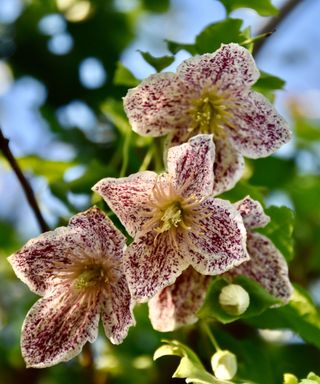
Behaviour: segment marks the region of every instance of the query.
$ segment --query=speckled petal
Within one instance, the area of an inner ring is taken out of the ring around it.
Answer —
[[[198,320],[195,314],[201,307],[203,305],[207,290],[211,277],[200,274],[191,267],[188,267],[177,279],[174,284],[165,288],[148,302],[149,308],[149,315],[153,328],[159,331],[164,332],[173,331],[181,326],[195,323]]]
[[[169,176],[171,176],[176,189],[180,191],[182,195],[189,196],[193,194],[199,198],[207,197],[212,194],[214,176],[213,173],[214,151],[214,145],[212,139],[212,135],[198,135],[193,137],[186,143],[169,149],[168,154],[168,159],[167,164]]]
[[[292,286],[289,280],[287,263],[282,255],[270,240],[261,234],[256,233],[252,234],[248,234],[248,239],[247,244],[248,250],[251,260],[242,264],[238,267],[229,272],[231,276],[246,275],[261,284],[268,292],[281,300],[285,303],[289,301],[293,290]]]
[[[161,73],[150,76],[146,79],[135,88],[129,90],[124,100],[124,108],[134,131],[141,135],[154,136],[160,136],[165,134],[172,130],[185,125],[188,120],[186,112],[190,106],[190,91],[188,91],[181,80],[174,73]]]
[[[110,284],[110,285],[102,297],[102,308],[101,317],[106,335],[113,344],[120,344],[127,335],[130,326],[135,325],[132,309],[131,297],[125,276],[124,275],[114,284]]]
[[[195,213],[192,225],[188,235],[189,239],[188,244],[190,249],[191,265],[200,273],[210,275],[214,275],[223,273],[249,259],[246,249],[246,231],[240,215],[229,201],[209,198],[198,207],[198,213]]]
[[[99,312],[100,308],[99,303],[100,299],[98,295],[93,295],[85,301],[85,297],[80,294],[76,295],[70,291],[65,292],[69,287],[65,287],[58,293],[56,292],[51,296],[43,298],[36,302],[30,310],[23,324],[22,331],[21,344],[22,354],[25,360],[27,367],[33,367],[42,368],[51,366],[60,362],[67,361],[79,354],[84,344],[88,341],[92,342],[96,339],[98,330]]]
[[[291,134],[286,122],[276,111],[269,101],[261,94],[253,92],[247,92],[238,97],[238,106],[233,109],[233,117],[229,118],[235,128],[225,128],[229,131],[229,136],[236,148],[245,156],[251,158],[258,158],[268,156],[274,152],[290,140]]]
[[[243,173],[244,167],[245,165],[243,157],[238,150],[234,148],[228,140],[219,139],[215,138],[214,143],[215,143],[216,153],[214,167],[214,181],[213,194],[214,196],[220,194],[233,188],[240,179]]]
[[[253,58],[249,51],[237,44],[232,43],[223,46],[215,52],[193,57],[184,61],[177,69],[177,74],[190,88],[194,88],[200,92],[205,88],[209,88],[214,85],[218,86],[222,90],[236,90],[247,89],[256,82],[259,76],[259,72],[257,69]]]
[[[127,248],[126,255],[125,269],[127,274],[127,279],[133,300],[141,302],[146,301],[167,286],[173,283],[178,276],[188,267],[188,263],[184,258],[184,248],[183,243],[176,242],[174,236],[171,235],[171,230],[157,235],[152,231],[145,234],[138,238]]]
[[[94,191],[101,195],[106,202],[119,218],[122,223],[130,235],[133,236],[140,230],[147,219],[150,218],[150,207],[148,204],[152,190],[158,177],[156,173],[149,171],[137,173],[125,178],[106,178],[99,181],[92,189]]]
[[[8,258],[17,276],[35,293],[42,295],[52,286],[54,277],[58,275],[59,271],[65,271],[74,261],[78,262],[89,255],[93,258],[103,255],[107,258],[118,259],[122,258],[125,245],[126,239],[107,217],[104,213],[97,208],[92,208],[74,216],[70,221],[67,227],[59,227],[53,231],[47,232],[34,239],[30,240],[22,249]]]
[[[234,204],[235,207],[241,215],[246,229],[252,229],[256,228],[265,227],[270,221],[270,217],[265,214],[262,205],[257,201],[253,200],[250,196],[246,196],[245,198],[239,201]]]

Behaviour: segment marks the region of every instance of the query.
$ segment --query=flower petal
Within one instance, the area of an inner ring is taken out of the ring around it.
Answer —
[[[98,330],[99,312],[100,308],[98,295],[92,295],[88,301],[82,296],[77,297],[74,293],[69,290],[67,294],[61,286],[60,292],[38,300],[29,311],[23,325],[21,343],[22,354],[28,367],[35,367],[39,368],[48,367],[63,361],[67,361],[79,354],[84,344],[88,341],[92,342],[96,339]]]
[[[165,134],[172,130],[185,125],[189,121],[186,112],[189,108],[189,96],[190,92],[187,92],[186,88],[179,78],[174,73],[161,73],[150,76],[146,79],[135,88],[129,90],[124,99],[124,108],[134,131],[141,135],[154,136],[160,136]]]
[[[104,213],[97,208],[92,208],[74,216],[70,221],[67,227],[59,227],[53,231],[47,232],[34,239],[30,240],[22,249],[8,258],[17,276],[35,293],[42,295],[54,284],[53,278],[57,277],[60,271],[64,272],[71,264],[89,256],[93,259],[101,257],[102,255],[113,263],[115,259],[121,259],[123,255],[126,239],[121,233],[105,215]]]
[[[232,128],[224,127],[229,131],[229,136],[236,148],[245,156],[251,158],[256,158],[269,156],[284,144],[290,140],[291,134],[286,121],[279,115],[268,100],[262,95],[258,93],[249,91],[239,96],[238,103],[238,107],[233,109],[233,116],[229,119],[234,127]]]
[[[211,277],[200,274],[191,267],[189,267],[177,278],[174,284],[165,288],[149,301],[149,316],[154,329],[163,332],[173,331],[181,326],[195,323],[198,319],[196,316],[196,312],[200,309],[205,299],[206,293]]]
[[[177,74],[190,88],[194,88],[200,92],[205,88],[209,88],[215,85],[222,90],[236,90],[247,89],[256,82],[259,76],[259,72],[256,66],[253,58],[249,51],[237,44],[232,43],[223,46],[215,52],[193,57],[184,61],[177,69]]]
[[[262,206],[259,202],[254,200],[249,196],[248,196],[243,199],[235,203],[234,205],[237,210],[241,215],[245,226],[247,230],[256,228],[265,227],[270,221],[270,217],[265,214]]]
[[[167,165],[169,176],[172,176],[173,182],[176,187],[176,189],[181,191],[182,195],[189,196],[193,194],[200,198],[209,196],[212,192],[214,175],[213,174],[214,150],[214,145],[212,139],[212,135],[198,135],[193,137],[186,143],[169,149]]]
[[[189,240],[188,242],[191,260],[191,264],[199,273],[211,275],[221,274],[249,259],[246,249],[246,231],[240,215],[232,205],[228,201],[210,198],[203,202],[198,209],[199,214],[195,214],[191,228],[188,234]]]
[[[148,232],[135,240],[127,249],[125,266],[129,287],[133,300],[141,302],[145,301],[159,292],[165,287],[173,283],[178,276],[188,267],[188,262],[183,258],[184,250],[183,242],[178,245],[175,241],[170,230],[157,235],[152,231]]]
[[[248,238],[247,245],[249,254],[251,259],[230,271],[231,276],[245,275],[255,280],[260,284],[271,294],[286,303],[290,300],[293,290],[292,286],[289,280],[287,263],[282,255],[270,240],[261,234],[256,233],[252,234],[248,234]]]
[[[140,230],[147,219],[150,215],[150,206],[147,204],[150,198],[151,192],[158,177],[156,173],[149,171],[137,173],[125,178],[106,178],[99,181],[92,189],[94,191],[101,195],[106,202],[119,218],[122,223],[130,235],[133,236]]]
[[[131,297],[125,276],[123,275],[116,283],[109,286],[102,298],[102,310],[101,317],[106,335],[113,344],[120,344],[127,335],[130,326],[135,325],[135,321],[133,316],[132,309]]]
[[[219,139],[215,138],[214,140],[216,151],[215,161],[214,166],[214,180],[213,195],[217,195],[222,193],[233,188],[240,179],[243,173],[244,167],[245,165],[243,157],[238,150],[234,148],[228,140]]]

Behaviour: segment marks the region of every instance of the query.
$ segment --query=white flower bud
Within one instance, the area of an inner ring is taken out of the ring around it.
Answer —
[[[282,384],[298,384],[298,380],[296,376],[292,374],[288,373],[287,373],[285,374],[284,375],[284,383]]]
[[[221,291],[219,297],[219,303],[226,313],[231,315],[238,316],[244,313],[247,309],[250,303],[250,299],[249,295],[246,290],[239,285],[235,284],[231,284],[224,287]]]
[[[211,363],[212,369],[217,379],[222,380],[231,380],[235,375],[237,371],[237,360],[234,354],[227,350],[220,350],[213,355],[211,359]]]

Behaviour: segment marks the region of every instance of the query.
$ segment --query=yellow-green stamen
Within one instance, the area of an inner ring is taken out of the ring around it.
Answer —
[[[75,281],[75,284],[74,284],[77,289],[81,289],[91,287],[93,287],[100,283],[107,282],[108,279],[104,270],[101,266],[89,266],[91,267],[86,267],[84,271],[82,271]]]

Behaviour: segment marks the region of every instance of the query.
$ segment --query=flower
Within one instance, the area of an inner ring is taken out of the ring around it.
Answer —
[[[217,378],[221,380],[231,380],[235,375],[237,371],[237,359],[235,355],[231,352],[227,350],[218,350],[211,358],[211,366],[214,373]]]
[[[177,69],[177,73],[162,73],[153,75],[142,81],[140,85],[129,90],[124,100],[124,108],[134,131],[141,135],[152,136],[160,136],[169,134],[167,143],[169,147],[186,141],[190,137],[199,133],[213,133],[216,147],[216,156],[214,169],[216,181],[215,186],[216,194],[232,188],[242,175],[244,164],[243,156],[251,158],[256,158],[268,156],[289,140],[290,134],[287,124],[264,96],[251,90],[251,86],[255,83],[259,76],[254,60],[249,51],[237,44],[222,45],[216,52],[193,57],[184,61]]]
[[[250,303],[250,298],[248,292],[241,286],[237,284],[230,284],[223,287],[220,293],[219,298],[219,303],[223,310],[227,313],[234,316],[239,316],[243,314],[247,309]]]
[[[276,297],[284,303],[288,303],[293,291],[288,275],[288,269],[286,261],[280,252],[268,238],[261,234],[252,232],[253,229],[263,227],[270,221],[269,217],[264,212],[261,204],[253,200],[248,196],[234,205],[242,217],[247,231],[247,247],[250,258],[250,260],[244,262],[227,272],[224,276],[231,279],[239,275],[245,275],[256,281],[271,294]],[[200,309],[204,302],[207,289],[210,282],[190,267],[176,280],[174,284],[165,288],[149,301],[149,316],[154,329],[163,332],[172,331],[183,325],[194,323],[197,319],[196,312]],[[190,287],[189,291],[186,287]]]
[[[93,208],[72,217],[67,227],[60,227],[31,240],[19,251],[9,257],[9,261],[18,277],[34,292],[42,296],[29,311],[23,324],[21,344],[22,354],[28,367],[47,367],[70,359],[78,354],[87,341],[93,342],[97,338],[99,317],[101,317],[106,335],[115,344],[119,344],[126,337],[129,327],[134,324],[131,299],[123,269],[122,261],[126,238],[117,230],[109,219],[97,208]]]
[[[106,178],[97,183],[92,189],[102,196],[120,220],[134,240],[127,249],[125,265],[130,291],[136,301],[145,301],[173,282],[191,264],[200,274],[213,275],[223,273],[247,260],[245,229],[240,215],[230,202],[212,198],[214,146],[211,135],[199,135],[190,139],[187,143],[171,148],[168,153],[167,168],[169,172],[159,175],[150,171],[140,172],[125,178]]]

